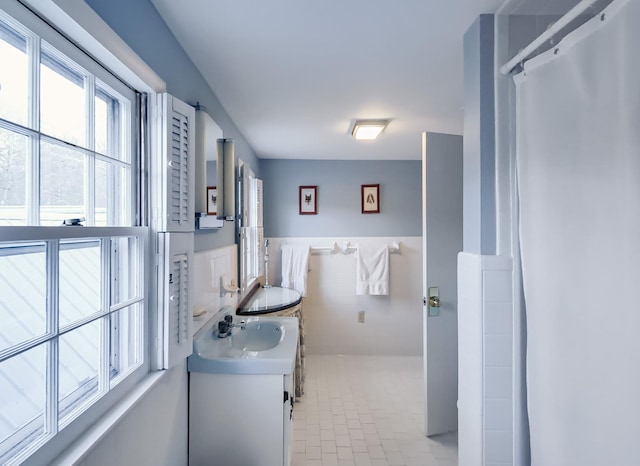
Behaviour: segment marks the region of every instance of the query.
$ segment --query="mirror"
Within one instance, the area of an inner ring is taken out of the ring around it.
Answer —
[[[196,108],[195,166],[195,197],[196,229],[223,227],[223,222],[217,219],[218,204],[217,185],[217,161],[218,157],[217,142],[223,135],[222,130],[206,112],[203,107],[198,104]]]

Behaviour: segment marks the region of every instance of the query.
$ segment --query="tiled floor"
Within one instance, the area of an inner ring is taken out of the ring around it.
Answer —
[[[306,372],[305,395],[295,403],[293,422],[293,443],[292,466],[457,466],[457,433],[452,433],[430,438],[424,437],[423,416],[423,396],[422,359],[417,357],[355,356],[328,356],[306,355]]]

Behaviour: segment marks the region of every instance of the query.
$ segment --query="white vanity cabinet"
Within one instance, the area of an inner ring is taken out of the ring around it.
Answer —
[[[242,323],[233,326],[231,332],[217,333],[233,317],[223,308],[194,335],[194,350],[187,360],[189,375],[189,465],[194,466],[289,466],[290,462],[293,382],[299,323],[295,317],[278,317],[256,316],[246,317]]]
[[[291,446],[291,423],[292,413],[291,396],[293,387],[291,374],[213,374],[190,372],[189,436],[189,466],[289,466]]]

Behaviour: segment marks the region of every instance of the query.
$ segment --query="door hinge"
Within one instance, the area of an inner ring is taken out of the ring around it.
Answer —
[[[288,391],[284,391],[283,402],[284,403],[286,403],[289,399],[289,395]]]

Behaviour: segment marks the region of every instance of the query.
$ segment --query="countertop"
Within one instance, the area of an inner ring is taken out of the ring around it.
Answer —
[[[189,372],[197,372],[215,374],[292,374],[295,366],[298,335],[298,319],[293,317],[280,317],[258,316],[246,318],[247,328],[252,323],[274,322],[280,326],[282,335],[280,343],[266,350],[246,350],[235,345],[233,339],[240,337],[245,330],[241,328],[234,328],[231,337],[219,338],[215,332],[218,321],[226,314],[222,310],[213,318],[193,337],[193,352],[187,359],[187,368]]]
[[[259,287],[245,305],[237,309],[236,315],[247,315],[266,314],[281,311],[297,305],[301,302],[302,298],[299,292],[289,289],[278,287],[273,287],[267,288]]]

